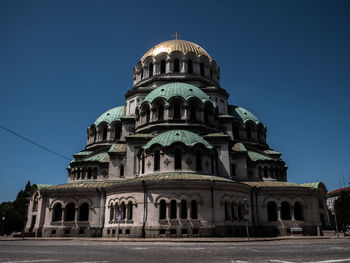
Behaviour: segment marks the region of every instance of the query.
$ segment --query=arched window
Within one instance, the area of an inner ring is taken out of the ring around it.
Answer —
[[[174,72],[179,72],[180,70],[180,66],[179,59],[174,59]]]
[[[146,123],[149,123],[150,119],[150,110],[147,106],[146,113]]]
[[[231,177],[235,177],[237,175],[236,172],[236,165],[235,164],[231,164]]]
[[[224,204],[225,214],[225,220],[230,220],[229,211],[229,204],[226,200]]]
[[[166,72],[166,61],[165,60],[161,60],[160,67],[160,73],[162,74]]]
[[[280,180],[280,176],[278,167],[275,167],[275,176],[277,180]]]
[[[154,171],[159,171],[160,169],[160,151],[158,150],[156,150],[154,154]]]
[[[297,201],[294,205],[294,216],[295,220],[303,220],[303,213],[302,209],[303,211],[301,204],[298,202]]]
[[[268,221],[277,221],[277,206],[275,202],[270,201],[267,205]]]
[[[111,205],[110,208],[110,216],[109,221],[113,221],[114,219],[115,210],[113,205]]]
[[[177,207],[176,200],[171,200],[170,205],[170,219],[176,219],[177,217]]]
[[[103,141],[107,140],[107,127],[104,127],[103,130],[102,139]]]
[[[247,138],[248,140],[251,139],[252,135],[251,137],[251,129],[248,125],[246,128]]]
[[[264,167],[264,178],[267,178],[268,176],[268,169],[265,165]]]
[[[144,174],[145,170],[145,155],[143,154],[141,158],[142,158],[141,171],[142,174]]]
[[[197,120],[196,108],[197,108],[195,103],[191,103],[190,108],[190,120],[195,121]]]
[[[243,220],[244,206],[243,204],[239,204],[238,207],[238,218],[241,222]]]
[[[75,219],[75,205],[74,203],[70,203],[66,206],[65,213],[65,221],[74,221]]]
[[[182,169],[182,154],[181,149],[177,148],[176,150],[175,148],[174,157],[175,161],[174,164],[175,162],[175,167],[173,168],[178,169]]]
[[[153,63],[150,63],[149,66],[149,77],[153,76]]]
[[[93,179],[97,179],[97,175],[98,171],[96,166],[93,170]]]
[[[141,81],[143,78],[143,67],[141,70]]]
[[[204,120],[206,124],[210,124],[209,123],[210,110],[209,106],[205,106],[204,111]]]
[[[128,214],[127,218],[128,220],[132,220],[133,218],[133,206],[131,201],[129,201],[128,204]]]
[[[215,169],[214,166],[215,168],[214,163],[214,156],[215,155],[211,154],[211,173],[214,174],[215,170]]]
[[[93,137],[93,142],[96,142],[96,137],[97,135],[96,130],[93,135],[94,139]]]
[[[202,171],[202,159],[201,152],[202,151],[198,150],[196,152],[196,171]]]
[[[84,179],[85,179],[86,171],[86,169],[84,168],[82,168],[82,173],[81,178]]]
[[[91,179],[92,177],[92,170],[90,166],[88,169],[88,174],[87,179]]]
[[[188,60],[188,72],[189,74],[193,74],[193,61],[192,60]]]
[[[120,177],[123,178],[124,176],[124,166],[122,163],[119,168]]]
[[[181,203],[181,219],[187,219],[187,204],[186,200],[182,200]]]
[[[89,205],[86,203],[82,203],[84,204],[80,205],[79,210],[79,221],[88,221],[89,219]]]
[[[235,140],[239,139],[240,138],[239,133],[239,125],[238,123],[234,123],[232,127],[233,131],[233,136]]]
[[[118,125],[116,125],[115,128],[115,140],[120,140],[121,136],[121,127]]]
[[[56,203],[53,208],[52,221],[61,221],[62,219],[62,205],[60,203]]]
[[[213,72],[211,68],[210,69],[210,78],[213,78]]]
[[[291,218],[290,210],[290,206],[289,203],[285,202],[282,202],[281,207],[281,219],[284,220],[290,220]]]
[[[181,119],[181,107],[179,102],[175,102],[173,108],[173,117],[176,121],[177,120]]]
[[[234,202],[232,202],[231,207],[231,216],[232,220],[236,220],[235,215],[235,206]]]
[[[201,61],[200,66],[200,74],[201,76],[205,76],[204,65]]]
[[[82,169],[77,168],[77,172],[76,170],[77,175],[76,179],[78,180],[79,179],[80,179],[81,174],[80,176],[81,170]]]
[[[164,119],[164,107],[161,103],[158,107],[158,120],[161,121]]]
[[[159,209],[159,219],[166,219],[166,204],[165,200],[161,200],[160,202]]]
[[[197,204],[196,200],[192,200],[191,203],[191,218],[194,219],[198,219],[198,215]]]
[[[122,212],[121,216],[122,214],[121,219],[124,220],[125,220],[126,216],[126,206],[124,202],[122,202],[121,205],[121,214]]]

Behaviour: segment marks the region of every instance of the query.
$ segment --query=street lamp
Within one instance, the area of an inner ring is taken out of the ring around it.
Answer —
[[[337,221],[337,217],[335,207],[335,201],[333,201],[332,211],[334,214],[335,218],[335,222],[336,228],[337,238],[339,238],[339,235]]]
[[[247,208],[247,199],[243,199],[244,203],[244,219],[246,227],[246,232],[248,241],[250,239],[249,234],[248,219],[249,221],[249,210]]]

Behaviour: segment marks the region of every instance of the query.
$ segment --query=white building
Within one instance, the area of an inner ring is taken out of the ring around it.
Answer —
[[[293,227],[302,227],[305,234],[317,234],[321,227],[328,224],[328,216],[325,201],[326,187],[321,183],[299,185],[287,182],[287,168],[281,158],[281,153],[271,150],[266,142],[266,127],[254,115],[244,108],[227,104],[229,94],[220,85],[220,70],[217,64],[203,48],[191,42],[182,40],[170,40],[159,44],[148,50],[133,69],[133,87],[126,92],[126,104],[105,111],[87,130],[87,145],[82,151],[73,155],[74,159],[68,168],[68,183],[61,185],[34,185],[32,197],[28,210],[27,232],[33,233],[37,236],[94,236],[115,237],[118,230],[121,237],[171,237],[204,236],[245,236],[245,219],[252,234],[258,236],[285,235]]]

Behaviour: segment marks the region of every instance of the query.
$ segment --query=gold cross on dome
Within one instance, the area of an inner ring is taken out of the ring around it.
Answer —
[[[175,34],[172,34],[173,38],[174,36],[177,41],[178,37],[181,37],[181,35],[176,32]]]

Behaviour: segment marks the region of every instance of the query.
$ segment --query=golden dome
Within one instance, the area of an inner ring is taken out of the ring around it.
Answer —
[[[175,51],[179,51],[183,53],[184,54],[191,52],[195,54],[199,57],[203,55],[206,56],[211,62],[212,58],[210,56],[203,48],[196,44],[189,41],[181,40],[169,40],[158,44],[147,51],[141,59],[141,61],[143,61],[149,56],[155,56],[159,54],[164,52],[168,54]]]

